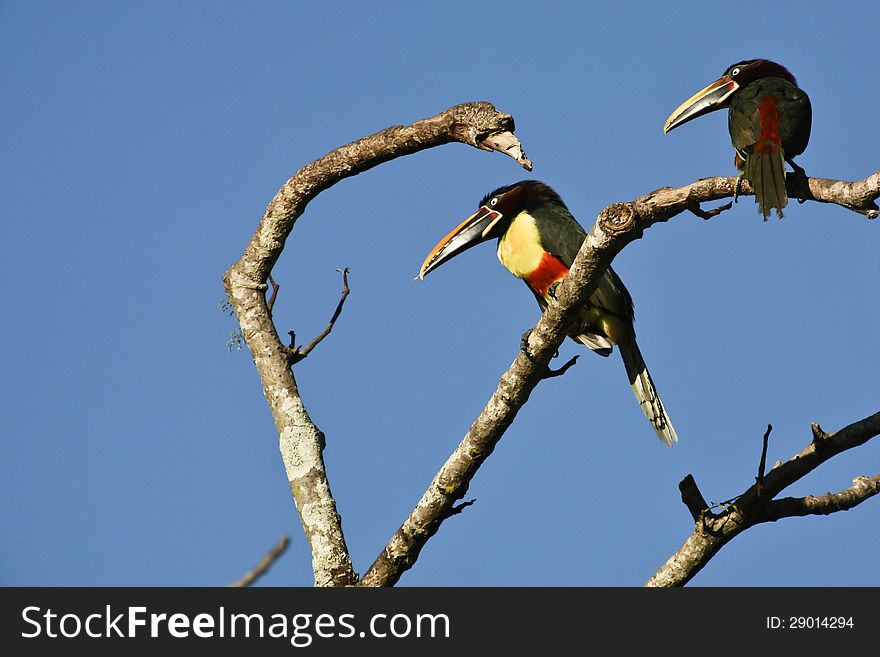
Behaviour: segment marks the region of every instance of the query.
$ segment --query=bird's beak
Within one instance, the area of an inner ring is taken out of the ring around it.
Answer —
[[[422,265],[418,278],[423,279],[427,274],[455,256],[488,239],[490,231],[501,217],[501,213],[482,206],[477,212],[469,217],[441,240],[429,253]]]
[[[667,120],[664,126],[664,133],[667,133],[673,129],[693,119],[716,110],[724,108],[729,105],[731,95],[739,88],[739,84],[729,77],[725,75],[695,94],[674,110]]]

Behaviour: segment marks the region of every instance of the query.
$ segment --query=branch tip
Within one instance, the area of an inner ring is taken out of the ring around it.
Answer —
[[[682,501],[688,509],[695,523],[700,523],[706,519],[707,514],[710,516],[709,506],[698,487],[692,474],[688,474],[679,484],[679,488]]]
[[[733,206],[733,200],[723,205],[710,210],[703,210],[698,202],[692,202],[686,207],[690,212],[696,216],[704,220],[708,220],[720,214],[725,211],[730,210]]]
[[[824,432],[819,424],[814,421],[811,425],[811,430],[814,444],[826,440],[831,436],[825,432]]]
[[[772,430],[772,425],[768,423],[767,428],[763,436],[763,440],[762,451],[759,463],[758,471],[758,475],[756,478],[756,495],[760,498],[763,492],[764,484],[764,479],[766,468],[766,459],[770,434]]]
[[[290,366],[306,358],[313,349],[324,339],[329,335],[339,317],[346,299],[350,293],[350,289],[348,281],[348,275],[351,269],[347,267],[335,270],[341,273],[343,278],[343,290],[339,301],[330,321],[323,331],[308,344],[305,348],[301,347],[294,347],[294,335],[293,331],[289,331],[291,338],[291,342],[288,349],[287,358]]]
[[[283,554],[289,546],[290,540],[288,536],[283,536],[281,540],[273,547],[269,551],[252,570],[247,573],[240,579],[228,585],[229,587],[240,588],[251,586],[254,582],[265,574],[269,569]]]
[[[270,273],[268,276],[268,280],[270,283],[272,288],[272,292],[267,302],[267,307],[270,315],[271,315],[280,285],[276,282]]]
[[[548,366],[547,370],[546,370],[541,379],[548,379],[564,375],[577,361],[580,355],[575,355],[559,368],[554,370]]]
[[[477,139],[477,145],[486,150],[493,150],[506,155],[515,160],[521,166],[528,171],[532,171],[532,163],[526,156],[519,140],[511,131],[504,130],[496,133],[492,133],[481,139]]]
[[[446,516],[448,518],[455,515],[460,514],[466,508],[473,505],[477,500],[476,498],[470,500],[459,503],[461,504],[454,505],[450,508]]]

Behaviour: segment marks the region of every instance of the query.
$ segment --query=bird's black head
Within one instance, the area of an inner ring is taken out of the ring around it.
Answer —
[[[523,180],[512,184],[500,187],[487,194],[480,202],[479,206],[500,212],[502,216],[496,222],[486,239],[502,235],[514,217],[524,211],[530,212],[543,205],[553,205],[566,207],[560,196],[548,185],[538,180]]]
[[[667,133],[673,129],[700,116],[729,106],[733,96],[738,90],[759,79],[770,77],[780,77],[796,85],[795,77],[782,65],[765,59],[754,59],[741,61],[729,66],[720,78],[699,91],[674,110],[665,123],[663,131]]]
[[[513,184],[497,188],[485,196],[480,202],[478,210],[442,239],[429,253],[421,267],[419,278],[423,278],[428,273],[450,259],[480,243],[503,235],[513,219],[523,211],[530,211],[547,204],[566,207],[558,194],[546,184],[536,180],[524,180]]]
[[[777,77],[785,79],[793,84],[797,84],[795,77],[783,66],[775,62],[764,59],[754,59],[750,60],[746,60],[733,64],[726,69],[723,75],[738,83],[740,88],[745,86],[757,79],[772,77]]]

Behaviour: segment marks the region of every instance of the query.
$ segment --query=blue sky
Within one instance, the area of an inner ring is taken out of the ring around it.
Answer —
[[[553,186],[587,228],[607,203],[629,200],[658,187],[734,172],[724,113],[709,115],[663,136],[662,124],[672,109],[736,61],[763,55],[789,67],[813,101],[812,141],[799,163],[812,176],[856,180],[880,169],[875,125],[880,93],[864,72],[875,65],[878,7],[868,4],[829,13],[788,2],[739,4],[622,2],[596,9],[585,3],[25,2],[0,0],[0,198],[5,350],[0,386],[0,585],[221,585],[240,577],[285,533],[294,543],[261,584],[311,585],[310,555],[289,494],[272,419],[249,353],[225,348],[236,322],[221,311],[223,272],[238,258],[270,198],[295,170],[342,144],[394,124],[414,122],[463,101],[486,100],[514,116],[535,176]],[[641,585],[680,546],[693,526],[676,484],[692,472],[708,501],[728,500],[754,481],[764,429],[773,424],[768,460],[787,459],[807,444],[811,420],[831,431],[878,411],[877,336],[880,329],[880,225],[834,206],[792,203],[784,221],[762,222],[750,197],[711,222],[685,215],[653,228],[614,261],[635,300],[639,343],[682,441],[670,451],[657,440],[631,396],[618,355],[602,360],[568,341],[560,355],[584,354],[567,376],[543,382],[470,486],[477,503],[445,523],[400,585]],[[305,404],[327,439],[325,458],[357,571],[365,572],[479,412],[539,314],[530,292],[500,266],[490,245],[471,250],[420,283],[412,280],[427,251],[491,189],[527,177],[511,159],[454,144],[400,159],[341,183],[311,202],[273,273],[282,286],[274,315],[280,334],[294,329],[304,342],[323,329],[339,297],[341,266],[351,267],[351,295],[332,335],[295,370]],[[822,518],[791,519],[751,529],[721,551],[691,585],[879,585],[880,504],[875,499],[852,511]],[[829,462],[785,494],[822,494],[879,471],[880,443]]]

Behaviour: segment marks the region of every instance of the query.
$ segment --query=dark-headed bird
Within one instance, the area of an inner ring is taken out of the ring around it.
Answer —
[[[766,222],[774,207],[781,219],[787,202],[785,179],[785,162],[802,175],[804,171],[792,159],[803,153],[809,141],[812,114],[810,101],[806,93],[798,87],[794,76],[780,64],[764,59],[741,61],[729,67],[719,79],[698,92],[679,106],[668,118],[664,127],[665,133],[695,118],[716,110],[729,107],[728,120],[730,136],[736,152],[735,163],[754,191],[760,212]]]
[[[554,190],[539,181],[527,180],[497,189],[482,199],[479,209],[440,241],[429,253],[420,270],[419,279],[455,256],[484,241],[497,238],[497,255],[504,267],[527,284],[543,310],[554,296],[556,285],[563,280],[586,237],[586,233]],[[603,356],[609,356],[617,345],[623,360],[630,384],[641,407],[660,439],[670,446],[678,438],[655,387],[636,342],[632,298],[618,275],[608,266],[599,284],[580,313],[580,319],[570,337]]]

